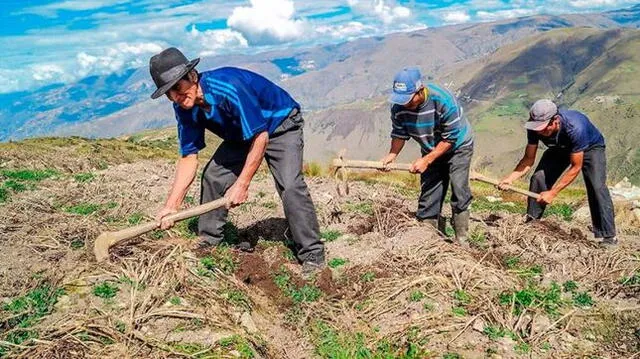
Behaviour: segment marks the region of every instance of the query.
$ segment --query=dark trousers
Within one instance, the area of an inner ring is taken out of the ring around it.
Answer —
[[[294,242],[297,248],[297,256],[300,261],[305,261],[311,256],[318,258],[324,258],[324,244],[320,241],[319,226],[314,206],[302,174],[303,156],[303,118],[299,113],[286,119],[269,138],[269,142],[266,149],[265,158],[274,179],[277,191],[283,203],[284,210]],[[224,141],[218,148],[204,170],[202,177],[201,204],[221,198],[237,179],[245,163],[250,143],[235,143]],[[223,208],[201,215],[199,221],[199,236],[212,244],[219,244],[223,238],[222,228],[226,221],[228,211]]]
[[[434,161],[421,176],[421,191],[416,216],[419,220],[434,219],[440,215],[450,181],[452,190],[451,201],[452,213],[457,214],[467,210],[472,200],[472,196],[469,185],[469,175],[471,160],[473,153],[473,145],[469,145],[442,156]]]
[[[586,188],[595,238],[607,238],[616,236],[613,205],[606,182],[606,159],[604,147],[594,147],[584,152],[582,172]],[[538,193],[551,189],[558,179],[570,164],[570,152],[564,149],[550,148],[545,151],[530,181],[530,191]],[[527,214],[534,219],[541,218],[546,207],[529,197],[528,202]]]

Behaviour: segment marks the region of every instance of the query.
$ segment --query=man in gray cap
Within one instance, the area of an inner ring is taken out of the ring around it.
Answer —
[[[174,182],[164,206],[156,216],[164,230],[174,224],[163,217],[178,211],[196,174],[198,164],[197,153],[205,147],[205,131],[209,130],[224,140],[204,169],[202,176],[201,202],[208,202],[225,197],[230,208],[247,201],[249,185],[264,158],[273,176],[277,191],[281,198],[299,260],[303,265],[303,272],[307,277],[324,267],[324,247],[319,235],[319,227],[314,206],[302,174],[303,154],[303,120],[299,104],[284,90],[264,77],[244,69],[225,67],[199,73],[195,69],[199,59],[189,61],[177,48],[169,48],[150,58],[150,73],[158,89],[150,96],[154,99],[164,95],[172,102],[176,118],[180,150]],[[198,232],[203,246],[215,246],[223,240],[222,232],[228,208],[222,208],[200,216]],[[248,246],[240,249],[252,249]]]
[[[605,142],[601,133],[583,113],[573,110],[559,110],[551,100],[543,99],[534,103],[530,111],[529,119],[525,125],[528,141],[524,155],[511,174],[504,178],[498,187],[503,188],[524,175],[534,164],[539,141],[543,142],[548,148],[544,153],[530,181],[530,191],[541,193],[538,200],[528,198],[527,220],[540,219],[547,204],[551,203],[560,191],[572,183],[581,171],[584,178],[595,238],[603,238],[601,245],[610,246],[617,244],[613,204],[606,183],[606,167]]]

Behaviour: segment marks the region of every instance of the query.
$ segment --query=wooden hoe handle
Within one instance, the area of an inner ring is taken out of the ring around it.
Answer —
[[[100,262],[109,258],[109,248],[125,240],[133,238],[156,229],[160,227],[160,223],[154,221],[127,228],[116,232],[103,232],[96,240],[94,246],[94,253],[97,261]],[[217,200],[193,207],[167,216],[165,218],[176,222],[200,215],[225,206],[227,202],[226,198],[222,198]]]
[[[478,173],[472,172],[470,176],[470,179],[498,186],[500,183],[499,181],[485,176]],[[510,186],[505,186],[506,189],[535,199],[537,199],[541,196],[537,193],[525,190],[509,185]]]

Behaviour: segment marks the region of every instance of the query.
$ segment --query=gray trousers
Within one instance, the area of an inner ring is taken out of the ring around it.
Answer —
[[[471,160],[473,153],[473,145],[469,145],[442,156],[434,161],[421,176],[421,191],[416,216],[419,220],[432,219],[436,219],[440,215],[450,181],[452,190],[451,201],[452,213],[457,214],[467,210],[473,198],[469,186],[469,175]]]
[[[302,262],[313,256],[317,259],[324,258],[324,244],[320,241],[319,226],[314,206],[302,174],[303,156],[303,119],[300,112],[286,119],[270,136],[265,155],[266,161],[275,181],[277,191],[281,198],[286,216],[297,251],[297,257]],[[250,147],[250,143],[236,143],[224,141],[218,148],[202,173],[201,203],[212,201],[223,197],[225,193],[236,181],[245,163]],[[200,216],[198,228],[199,234],[202,239],[212,244],[219,244],[223,238],[222,228],[226,221],[228,211],[222,208]]]
[[[606,159],[604,147],[594,147],[584,152],[582,172],[586,188],[595,238],[605,238],[614,237],[616,233],[614,218],[614,208],[606,182]],[[570,164],[570,152],[564,149],[550,148],[545,151],[530,181],[530,191],[538,193],[551,189],[558,179]],[[540,219],[546,207],[529,197],[528,202],[527,213],[531,218]]]

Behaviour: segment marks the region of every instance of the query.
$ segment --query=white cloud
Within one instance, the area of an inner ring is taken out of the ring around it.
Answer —
[[[575,0],[573,1],[569,1],[569,5],[579,8],[594,8],[606,6],[620,5],[621,4],[628,3],[628,1],[610,0]]]
[[[31,67],[31,74],[34,80],[41,81],[60,80],[67,77],[65,72],[60,65],[52,64],[36,64]]]
[[[249,46],[248,42],[241,33],[230,29],[198,31],[195,25],[192,25],[189,35],[196,43],[200,45],[199,56],[209,56],[218,54],[222,50],[233,48],[237,49],[240,48],[246,48]]]
[[[450,11],[452,12],[448,12],[443,15],[443,20],[447,23],[451,24],[462,23],[468,22],[471,18],[469,14],[466,13],[468,12],[462,11]]]
[[[352,21],[345,24],[335,25],[324,25],[315,27],[315,31],[321,36],[329,36],[336,39],[342,39],[355,37],[363,34],[370,33],[375,30],[375,28],[356,21]]]
[[[74,73],[79,76],[85,76],[92,73],[105,74],[118,71],[128,67],[137,67],[146,64],[150,55],[160,52],[164,47],[157,43],[126,43],[118,43],[98,53],[90,54],[84,51],[80,52],[76,55],[76,62],[79,66]]]
[[[252,6],[248,7],[236,7],[227,21],[227,25],[231,28],[241,33],[251,45],[268,45],[292,41],[304,36],[304,21],[294,18],[295,10],[293,1],[289,0],[250,0]]]
[[[511,18],[521,17],[533,15],[538,12],[534,9],[530,9],[523,8],[519,9],[514,9],[491,11],[478,11],[476,15],[478,18],[484,21],[492,21]]]
[[[407,7],[395,5],[393,1],[386,2],[385,0],[347,0],[348,5],[352,8],[360,12],[369,13],[373,14],[378,18],[386,25],[390,25],[396,22],[401,22],[405,21],[411,17],[411,10]]]

